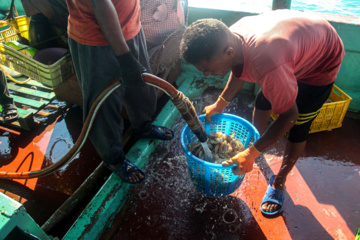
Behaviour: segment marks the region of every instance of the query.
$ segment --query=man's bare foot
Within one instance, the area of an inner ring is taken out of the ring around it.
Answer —
[[[274,212],[280,209],[281,207],[281,205],[274,203],[269,202],[265,202],[261,207],[266,212]],[[285,188],[285,182],[279,181],[278,182],[276,177],[272,186],[273,188],[278,190],[282,190],[282,192]]]

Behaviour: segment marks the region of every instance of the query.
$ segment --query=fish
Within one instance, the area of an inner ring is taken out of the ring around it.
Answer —
[[[240,152],[245,150],[244,144],[235,137],[236,133],[230,134],[232,135],[227,135],[221,132],[216,132],[216,133],[208,135],[207,144],[211,152],[214,159],[214,163],[220,164],[224,161],[228,160],[233,157]],[[199,141],[195,141],[188,144],[188,149],[192,154],[201,159],[204,160],[203,157],[205,156],[203,148]]]

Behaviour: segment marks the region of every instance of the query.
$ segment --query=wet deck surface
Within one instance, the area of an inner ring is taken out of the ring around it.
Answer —
[[[173,126],[176,136],[172,141],[161,143],[149,160],[146,170],[148,178],[144,183],[135,187],[133,195],[119,213],[111,227],[105,231],[102,239],[326,239],[354,239],[357,231],[360,227],[360,195],[359,187],[360,177],[360,121],[352,118],[344,118],[343,127],[331,131],[311,134],[304,156],[298,162],[288,178],[283,214],[275,218],[266,218],[261,214],[259,207],[270,177],[279,170],[286,139],[281,139],[258,159],[254,170],[246,175],[242,184],[236,192],[226,197],[212,197],[199,192],[192,183],[189,176],[186,158],[180,144],[180,133],[186,122],[180,117]],[[0,172],[15,169],[21,171],[38,170],[58,161],[74,143],[80,134],[82,124],[81,109],[77,107],[65,107],[58,103],[62,107],[59,112],[47,117],[34,131],[10,132],[0,129]],[[44,177],[28,180],[0,180],[0,191],[22,203],[31,216],[40,226],[57,210],[94,170],[102,162],[88,141],[78,155],[68,164],[59,171]],[[230,113],[236,114],[250,121],[253,97],[249,92],[235,99],[228,108]],[[201,96],[192,100],[198,113],[207,105],[212,103],[220,91],[216,89],[209,89]],[[61,222],[50,234],[61,237],[80,213],[82,208],[77,208],[66,220]]]
[[[4,130],[0,130],[0,171],[12,171],[16,170],[19,172],[34,171],[42,169],[60,160],[74,144],[80,134],[82,126],[82,110],[78,107],[74,106],[68,107],[62,101],[53,103],[59,107],[59,111],[54,113],[40,121],[37,127],[30,131],[12,132]],[[94,170],[101,163],[100,158],[88,140],[83,147],[73,160],[60,169],[60,170],[43,177],[32,179],[18,179],[14,180],[0,179],[0,191],[4,193],[8,196],[23,204],[25,208],[32,218],[41,226],[77,189]],[[71,214],[68,214],[66,221],[62,221],[60,226],[51,235],[58,236],[65,233],[66,229],[70,227],[71,222],[76,220],[76,216],[80,214],[81,208],[77,207]],[[94,187],[94,195],[102,183],[99,183],[99,185]]]
[[[212,197],[199,192],[192,183],[189,175],[186,158],[180,144],[180,134],[185,122],[180,117],[173,127],[177,137],[170,142],[161,143],[149,159],[146,171],[147,179],[144,183],[135,187],[134,194],[116,217],[111,228],[107,229],[101,239],[238,239],[355,239],[356,232],[360,227],[360,129],[360,120],[345,117],[342,128],[311,134],[304,155],[298,161],[287,179],[283,211],[280,215],[274,218],[263,217],[259,208],[270,177],[279,170],[285,145],[285,139],[281,139],[257,159],[254,170],[245,175],[243,183],[233,194],[222,197]],[[230,112],[251,121],[252,101],[251,94],[245,94],[233,101],[229,106]],[[207,105],[213,102],[218,93],[215,89],[211,95],[205,93],[200,97],[193,100],[198,113]]]

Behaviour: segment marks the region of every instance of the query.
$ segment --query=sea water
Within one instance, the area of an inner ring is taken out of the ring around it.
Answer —
[[[360,17],[360,7],[359,0],[320,0],[316,1],[310,0],[291,0],[291,9],[305,11],[311,11],[323,13],[329,13],[334,14],[351,16]],[[189,6],[192,7],[197,7],[228,10],[234,11],[255,12],[262,12],[271,10],[273,0],[254,0],[250,1],[246,0],[240,0],[236,1],[232,0],[188,0]]]

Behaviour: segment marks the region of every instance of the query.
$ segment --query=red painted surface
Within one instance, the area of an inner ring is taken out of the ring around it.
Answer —
[[[31,131],[21,131],[19,135],[11,132],[0,130],[0,171],[29,171],[38,170],[46,167],[60,160],[73,145],[80,134],[82,126],[82,112],[80,108],[76,107],[71,108],[55,113],[49,117],[47,121],[41,124]],[[49,175],[43,177],[31,179],[17,180],[0,179],[0,191],[22,203],[29,214],[40,226],[54,213],[83,182],[101,162],[96,152],[90,143],[86,142],[84,146],[74,159],[59,170]]]
[[[283,211],[279,216],[272,218],[264,217],[259,208],[269,180],[272,175],[277,173],[280,167],[285,144],[285,138],[279,141],[258,158],[254,170],[246,175],[242,185],[232,195],[221,197],[214,197],[208,196],[198,191],[191,182],[188,172],[186,158],[180,146],[180,133],[185,121],[181,119],[173,127],[177,137],[169,143],[162,143],[148,161],[147,180],[141,185],[136,188],[136,196],[131,198],[115,219],[114,224],[104,234],[102,239],[257,239],[354,239],[360,224],[360,120],[345,118],[342,128],[324,132],[311,134],[303,157],[301,157],[287,179]],[[251,110],[249,103],[245,98],[230,105],[230,111],[250,120]],[[193,100],[198,104],[197,109],[198,113],[209,101],[206,96]]]
[[[45,153],[49,143],[52,132],[56,122],[54,122],[46,127],[44,131],[40,133],[40,135],[34,137],[30,143],[23,148],[18,146],[18,152],[12,161],[8,164],[1,167],[0,171],[9,172],[19,172],[36,171],[41,169],[43,162],[41,159],[44,159]],[[35,189],[37,182],[37,177],[32,179],[14,179],[13,181],[17,182],[31,190]],[[20,195],[4,190],[1,191],[17,201],[23,204],[28,200]]]

